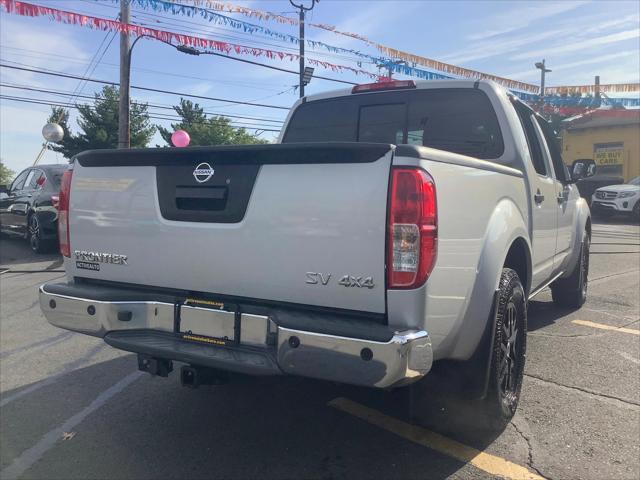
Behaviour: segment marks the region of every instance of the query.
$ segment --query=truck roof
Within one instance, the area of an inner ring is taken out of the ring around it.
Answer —
[[[490,80],[478,79],[448,79],[444,80],[415,80],[416,89],[445,88],[473,88],[479,85],[485,85],[490,87],[491,89],[505,91],[504,87]],[[351,95],[352,87],[347,88],[332,90],[304,97],[304,101],[314,101],[329,98],[333,98]],[[301,101],[299,100],[294,107]],[[370,92],[374,94],[379,92]]]

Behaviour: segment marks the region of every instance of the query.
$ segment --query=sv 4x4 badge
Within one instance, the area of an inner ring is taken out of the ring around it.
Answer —
[[[338,284],[347,287],[367,288],[370,289],[376,287],[371,276],[366,277],[349,275],[344,275],[339,279]],[[327,286],[331,280],[332,274],[325,274],[317,272],[306,272],[306,284]]]

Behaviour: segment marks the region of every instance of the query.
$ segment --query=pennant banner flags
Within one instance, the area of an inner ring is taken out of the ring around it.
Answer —
[[[572,86],[567,86],[545,87],[545,93],[554,94],[564,94],[587,93],[594,94],[598,92],[605,93],[623,93],[636,92],[640,91],[640,83],[629,83],[625,84],[609,84]]]
[[[114,31],[137,37],[148,37],[168,43],[174,41],[180,44],[209,49],[228,54],[233,53],[241,55],[263,56],[270,59],[291,60],[299,60],[299,55],[297,54],[241,45],[215,40],[145,27],[139,25],[122,23],[118,21],[71,12],[15,0],[0,0],[0,5],[6,12],[29,17],[46,16],[55,21],[67,24],[72,24],[107,31]],[[306,59],[310,62],[336,72],[348,71],[357,75],[364,75],[377,80],[379,75],[364,70],[317,60]]]
[[[246,16],[259,19],[265,21],[273,20],[283,24],[298,26],[299,22],[298,19],[291,18],[269,12],[266,12],[250,8],[213,0],[192,0],[192,3],[198,6],[202,5],[217,11],[222,11],[230,13],[239,13]],[[360,34],[340,31],[333,26],[316,23],[306,23],[306,25],[332,32],[336,34],[360,40],[371,45],[376,44]]]
[[[6,12],[28,17],[45,16],[57,22],[82,26],[105,31],[114,31],[138,37],[148,37],[168,43],[176,42],[180,44],[209,49],[227,54],[262,56],[271,59],[288,60],[292,61],[300,58],[298,54],[242,45],[200,37],[151,28],[57,9],[15,0],[0,0],[0,5]],[[476,79],[490,79],[510,89],[513,93],[526,102],[539,102],[537,86],[471,70],[428,59],[375,44],[380,49],[384,48],[389,57],[402,58],[414,65],[376,57],[352,50],[335,47],[321,42],[309,41],[311,46],[321,46],[335,52],[355,54],[375,61],[376,65],[389,68],[392,72],[427,80],[456,78],[450,75]],[[195,7],[158,0],[131,0],[138,4],[167,10],[188,15],[201,15],[251,33],[260,32],[294,43],[299,41],[296,36],[284,34],[246,22],[242,22],[213,12],[202,13]],[[640,91],[640,83],[631,84],[615,84],[553,87],[546,88],[546,93],[594,93],[598,87],[600,92],[621,93]],[[375,80],[383,79],[380,75],[357,68],[335,64],[317,59],[307,58],[309,64],[337,72],[350,72],[356,75],[363,75]],[[262,19],[274,19],[283,22],[275,16],[244,7],[239,7],[207,0],[196,0],[196,3],[216,4],[219,10],[236,11]],[[636,99],[616,99],[617,105],[637,106]],[[415,64],[422,64],[441,73],[416,68]],[[207,17],[211,13],[215,15]]]
[[[151,9],[155,11],[187,16],[191,17],[199,16],[211,22],[231,27],[250,34],[259,33],[283,41],[299,45],[299,40],[298,36],[281,33],[252,23],[237,20],[208,9],[198,6],[175,3],[163,0],[128,0],[133,4],[145,9]],[[446,75],[418,69],[404,65],[398,65],[390,60],[370,55],[356,50],[333,46],[322,42],[308,39],[304,42],[313,49],[323,48],[332,53],[350,54],[369,61],[377,65],[383,65],[395,72],[423,79],[442,79],[453,78]],[[244,11],[256,12],[256,11],[242,7],[237,7]],[[214,2],[217,7],[222,8],[221,4]],[[224,8],[231,8],[226,3]],[[269,14],[264,13],[261,19]],[[121,0],[112,0],[116,3]]]
[[[397,58],[413,64],[413,69],[417,65],[421,65],[436,71],[456,76],[477,79],[487,79],[492,80],[508,88],[529,92],[539,92],[539,86],[509,79],[453,65],[395,49],[372,41],[360,35],[341,31],[332,26],[321,24],[310,23],[311,26],[360,40],[374,47],[384,55],[391,58]],[[298,26],[298,21],[287,17],[213,0],[194,0],[195,5],[203,5],[214,10],[238,13],[263,20],[273,20]],[[452,78],[446,76],[438,78]]]
[[[335,27],[330,25],[314,23],[309,23],[308,25],[344,36],[360,40],[373,47],[388,57],[401,59],[412,64],[412,67],[396,68],[392,66],[393,71],[425,79],[442,78],[453,78],[446,75],[439,76],[432,72],[415,69],[415,65],[422,65],[434,70],[459,77],[492,80],[510,89],[535,94],[540,91],[537,85],[526,83],[449,64],[385,46],[358,34],[340,31]],[[192,0],[193,4],[206,7],[213,10],[239,14],[265,21],[276,21],[283,24],[298,25],[298,20],[280,15],[215,0]],[[546,91],[553,94],[562,93],[592,93],[596,92],[594,84],[584,86],[560,87],[548,87]],[[613,84],[600,86],[600,92],[619,93],[640,91],[640,84]],[[308,41],[309,45],[313,46],[320,45],[330,51],[349,53],[377,61],[381,60],[358,51],[336,47],[319,42]],[[133,0],[139,2],[147,3],[161,2],[175,5],[184,6],[184,4],[177,4],[161,0]]]
[[[594,96],[575,96],[559,95],[545,95],[542,103],[546,108],[555,109],[555,113],[559,113],[563,115],[576,109],[581,112],[585,109],[591,109],[598,108],[602,106],[623,107],[640,107],[640,97],[632,98],[612,98],[604,96],[598,98]],[[540,104],[540,96],[524,92],[512,91],[512,93],[526,103],[535,104]]]

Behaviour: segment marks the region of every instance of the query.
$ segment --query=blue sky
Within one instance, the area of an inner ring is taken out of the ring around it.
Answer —
[[[532,64],[544,58],[553,72],[548,75],[547,85],[591,84],[595,75],[600,75],[602,83],[639,82],[640,73],[640,1],[442,1],[366,1],[322,0],[309,15],[309,21],[334,25],[344,31],[358,33],[385,45],[427,57],[482,71],[532,83],[539,82],[539,73]],[[263,103],[289,107],[298,95],[291,89],[297,82],[297,76],[212,56],[189,57],[159,42],[140,40],[133,54],[132,84],[208,96]],[[25,18],[1,13],[0,18],[0,55],[2,63],[83,75],[101,45],[107,45],[111,36],[101,31],[57,23],[44,18]],[[7,166],[16,171],[31,164],[42,146],[41,130],[51,109],[45,105],[19,103],[2,99],[0,103],[0,155]],[[205,19],[177,16],[134,8],[133,21],[157,28],[284,51],[296,51],[296,45],[208,23]],[[286,114],[285,110],[240,106],[209,100],[200,100],[207,111],[260,118],[265,120],[236,119],[240,122],[278,128]],[[78,87],[78,81],[1,68],[1,83],[70,92]],[[113,19],[120,9],[116,2],[87,0],[32,0],[32,3]],[[90,77],[118,82],[118,40],[116,36]],[[306,37],[333,45],[361,50],[376,55],[376,51],[359,41],[309,27]],[[232,3],[293,16],[293,9],[287,0],[233,1]],[[0,94],[50,101],[69,101],[67,97],[4,87],[0,87]],[[157,105],[175,105],[180,97],[132,90],[132,98]],[[306,52],[309,57],[356,67],[355,59],[321,50]],[[284,33],[297,34],[297,27],[250,19],[237,14],[230,14],[237,19],[260,24]],[[316,79],[306,88],[309,94],[342,87],[337,83]],[[316,69],[316,74],[367,84],[369,78]],[[264,58],[241,57],[285,68],[297,70],[297,61],[270,61]],[[41,163],[65,162],[59,154],[47,152]],[[81,88],[82,95],[91,95],[102,87],[89,82]],[[276,134],[264,131],[263,137],[271,140]],[[376,68],[365,63],[362,68],[375,72]],[[73,110],[71,124],[77,131]],[[172,113],[167,110],[153,109],[158,113]],[[167,126],[170,121],[156,120]],[[153,143],[162,143],[157,135]]]

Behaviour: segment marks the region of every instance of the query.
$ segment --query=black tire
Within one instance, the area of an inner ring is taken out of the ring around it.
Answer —
[[[496,300],[494,319],[495,327],[488,383],[487,395],[484,401],[485,412],[493,429],[504,429],[515,413],[520,399],[526,357],[527,319],[527,301],[524,289],[517,273],[513,269],[503,268]]]
[[[52,242],[42,239],[42,228],[36,214],[31,214],[28,219],[27,236],[32,251],[39,254],[50,252]]]
[[[640,200],[638,200],[635,205],[632,212],[632,217],[636,222],[640,222]]]
[[[587,297],[590,243],[590,235],[585,231],[580,249],[579,259],[569,277],[557,279],[551,286],[552,299],[555,305],[568,308],[576,309],[581,307],[585,302]]]

